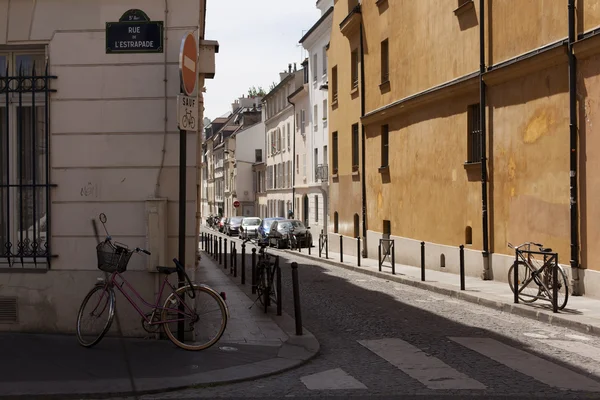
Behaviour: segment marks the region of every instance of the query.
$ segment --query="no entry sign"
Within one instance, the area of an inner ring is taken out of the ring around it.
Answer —
[[[187,96],[191,96],[196,87],[198,73],[197,72],[197,66],[198,48],[196,40],[192,33],[187,33],[183,38],[181,43],[179,67],[180,71],[181,86],[183,91]]]

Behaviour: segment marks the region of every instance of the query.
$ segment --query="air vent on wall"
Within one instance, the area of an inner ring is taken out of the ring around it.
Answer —
[[[17,303],[17,297],[0,297],[0,324],[13,323],[18,322]]]

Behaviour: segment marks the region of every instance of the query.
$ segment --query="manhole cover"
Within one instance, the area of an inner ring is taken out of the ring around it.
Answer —
[[[223,351],[228,351],[232,352],[233,351],[237,351],[238,349],[234,347],[226,346],[222,346],[218,348]]]

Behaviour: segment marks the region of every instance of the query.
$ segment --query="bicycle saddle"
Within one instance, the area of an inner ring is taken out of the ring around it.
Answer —
[[[169,274],[177,272],[177,268],[175,267],[171,267],[157,266],[156,268],[159,273],[163,273],[169,275]]]
[[[552,248],[548,248],[540,247],[540,252],[552,252]]]

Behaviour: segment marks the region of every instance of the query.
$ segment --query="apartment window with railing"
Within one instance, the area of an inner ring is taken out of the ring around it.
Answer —
[[[338,74],[337,65],[332,68],[331,84],[332,90],[332,102],[333,104],[337,103],[338,99]]]
[[[482,155],[481,142],[481,131],[480,108],[480,104],[473,104],[468,107],[468,113],[467,111],[468,119],[468,154],[467,163],[476,163],[481,162]]]
[[[314,168],[314,178],[313,178],[315,182],[318,180],[318,173],[317,171],[319,163],[318,162],[318,148],[315,148],[314,151],[314,158],[313,162]]]
[[[381,128],[381,167],[387,167],[389,163],[389,126],[384,124]]]
[[[327,74],[327,46],[324,46],[322,50],[322,72],[323,76],[326,76]]]
[[[358,50],[353,50],[351,54],[351,88],[354,89],[358,88],[359,73],[358,62],[359,64],[358,57]]]
[[[358,124],[353,124],[352,127],[352,168],[353,172],[358,170],[359,162],[359,133]]]
[[[338,171],[338,132],[333,132],[332,135],[332,173],[337,175]]]
[[[301,110],[301,114],[300,129],[302,134],[306,133],[305,132],[305,127],[306,117],[305,110],[303,109]]]
[[[316,103],[313,108],[313,119],[314,119],[313,123],[314,131],[318,131],[318,106]]]
[[[290,128],[290,124],[288,121],[287,126],[287,145],[289,151],[291,147],[291,137]]]
[[[327,105],[327,101],[325,98],[323,101],[323,126],[326,127],[327,125],[328,114]]]
[[[385,83],[389,81],[389,43],[388,39],[381,42],[381,84]]]
[[[317,82],[318,70],[318,57],[316,53],[313,56],[312,70],[313,74],[313,82],[315,83]]]

